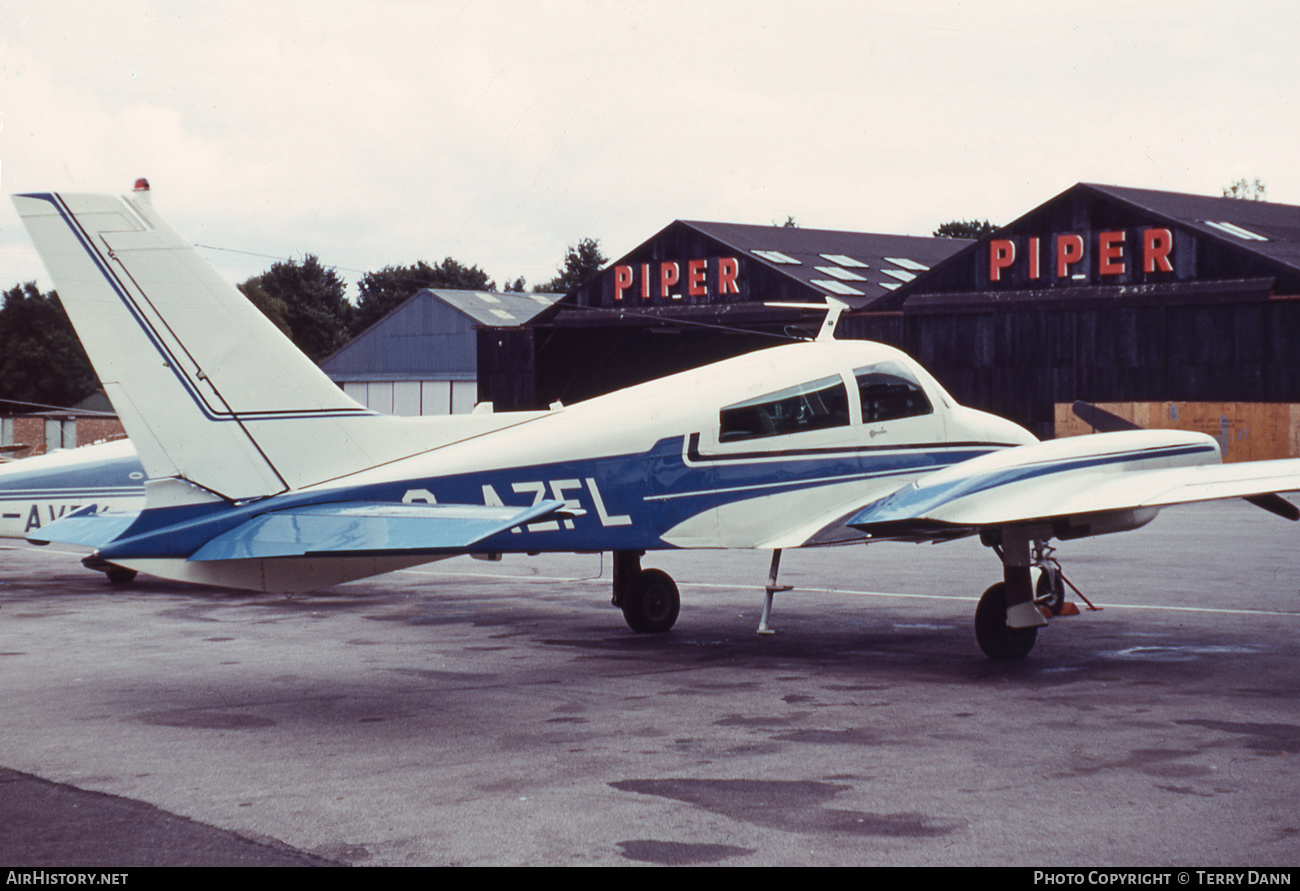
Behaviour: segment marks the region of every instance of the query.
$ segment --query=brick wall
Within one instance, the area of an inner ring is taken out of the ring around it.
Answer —
[[[123,438],[126,434],[121,422],[115,417],[93,416],[77,417],[76,430],[77,442],[79,446],[91,444],[95,442]]]
[[[28,415],[13,417],[13,444],[21,444],[27,448],[4,453],[9,457],[20,458],[43,454],[47,452],[46,431],[47,417],[42,415]],[[100,441],[122,438],[126,435],[123,426],[117,418],[97,415],[75,417],[76,443],[80,446]]]

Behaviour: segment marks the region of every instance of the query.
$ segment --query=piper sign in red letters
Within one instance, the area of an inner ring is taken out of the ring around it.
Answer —
[[[711,283],[716,297],[739,293],[738,283],[739,263],[736,257],[721,257],[711,259],[699,258],[686,261],[666,261],[615,266],[613,300],[623,302],[627,291],[644,300],[677,300],[708,297]]]
[[[1003,273],[1021,263],[1027,280],[1042,280],[1047,274],[1056,279],[1084,279],[1090,267],[1085,262],[1085,236],[1074,233],[1062,233],[1047,238],[1033,237],[1023,239],[1023,258],[1018,255],[1016,242],[1011,239],[992,239],[989,244],[989,282],[1003,281]],[[1139,264],[1131,270],[1144,273],[1173,272],[1171,254],[1173,246],[1173,233],[1165,227],[1144,229],[1100,231],[1096,233],[1092,253],[1092,269],[1098,276],[1121,276],[1131,271],[1130,264]]]

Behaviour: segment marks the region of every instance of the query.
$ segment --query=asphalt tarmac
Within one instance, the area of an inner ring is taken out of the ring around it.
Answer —
[[[1001,575],[994,556],[974,542],[786,552],[781,580],[797,589],[777,595],[773,636],[756,635],[769,554],[753,552],[669,552],[644,559],[677,578],[684,602],[676,630],[660,637],[632,634],[609,603],[609,560],[598,555],[512,557],[495,564],[461,558],[294,598],[205,589],[142,577],[129,587],[111,586],[68,554],[20,545],[0,550],[0,863],[12,866],[279,865],[773,865],[1292,866],[1300,863],[1300,526],[1235,502],[1173,509],[1139,532],[1061,545],[1066,575],[1103,611],[1055,620],[1026,661],[993,664],[978,652],[971,629],[976,597]]]

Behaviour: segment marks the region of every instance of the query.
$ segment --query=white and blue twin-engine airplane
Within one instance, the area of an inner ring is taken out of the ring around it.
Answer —
[[[958,405],[926,371],[903,353],[877,343],[833,340],[834,308],[816,340],[766,349],[551,411],[410,418],[379,415],[352,401],[162,220],[143,183],[132,195],[30,193],[13,199],[132,443],[144,475],[142,503],[123,506],[81,491],[79,509],[22,532],[32,541],[65,543],[91,550],[88,566],[128,574],[137,571],[177,580],[273,592],[305,591],[455,555],[513,552],[613,552],[613,601],[637,632],[666,632],[678,618],[679,592],[666,573],[639,565],[646,551],[677,548],[748,548],[774,551],[764,628],[782,549],[875,540],[938,541],[978,534],[1003,562],[1003,580],[987,590],[976,611],[977,641],[993,659],[1026,656],[1062,591],[1046,541],[1135,529],[1172,503],[1245,496],[1294,520],[1300,513],[1273,493],[1300,489],[1300,460],[1223,465],[1214,439],[1197,433],[1150,430],[1095,434],[1041,443],[1007,420]],[[0,504],[20,488],[19,461],[0,477]]]

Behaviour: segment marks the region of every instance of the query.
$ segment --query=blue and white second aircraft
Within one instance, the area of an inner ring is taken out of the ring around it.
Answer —
[[[96,504],[102,510],[138,512],[144,505],[144,474],[131,443],[125,439],[0,463],[0,538],[24,538],[30,535],[38,537],[42,528],[90,504]],[[126,580],[125,569],[113,572],[114,579]]]
[[[781,549],[877,540],[936,541],[978,534],[1001,558],[1004,579],[986,592],[975,614],[978,644],[993,659],[1025,656],[1046,619],[1034,602],[1033,568],[1042,566],[1045,541],[1136,529],[1170,503],[1244,496],[1287,516],[1295,511],[1271,493],[1300,489],[1300,460],[1223,465],[1213,438],[1175,430],[1105,433],[1041,443],[1011,421],[958,405],[922,367],[894,348],[870,342],[833,340],[834,308],[817,339],[763,350],[550,411],[409,418],[378,415],[350,399],[158,216],[145,184],[129,195],[37,193],[13,199],[134,446],[145,478],[142,505],[123,510],[97,500],[25,534],[30,540],[63,542],[93,551],[88,565],[191,582],[276,592],[305,591],[463,553],[610,551],[614,554],[613,599],[635,631],[666,632],[678,618],[679,591],[665,572],[640,567],[645,551],[679,548]],[[767,594],[777,589],[775,558]]]

